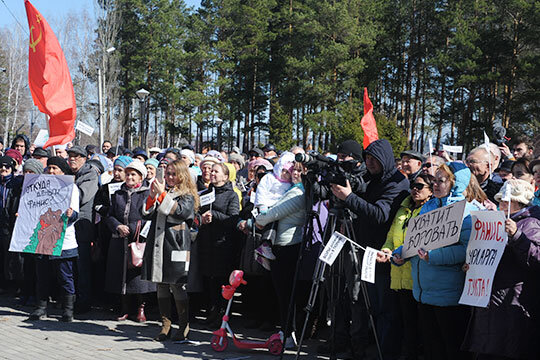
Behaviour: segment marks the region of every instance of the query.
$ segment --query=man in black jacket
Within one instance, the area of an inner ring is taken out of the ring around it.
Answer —
[[[358,194],[353,192],[348,181],[345,187],[332,183],[332,191],[335,197],[339,199],[356,215],[353,221],[356,239],[360,245],[380,249],[384,243],[390,226],[402,200],[408,195],[409,185],[408,179],[395,168],[392,145],[385,139],[375,141],[368,146],[364,152],[364,157],[370,180],[365,192]],[[390,269],[388,264],[377,265],[376,284],[367,284],[372,309],[376,324],[377,332],[384,358],[390,359],[399,357],[400,347],[397,341],[399,329],[395,326],[395,296],[390,289]],[[354,359],[362,359],[368,340],[368,318],[363,299],[358,296],[358,288],[359,276],[355,276],[353,282],[347,279],[347,286],[356,290],[344,292],[345,301],[349,301],[352,323],[350,327],[350,336]],[[337,310],[336,315],[336,347],[343,345],[347,320],[339,318]],[[364,253],[358,252],[356,257],[360,260]],[[345,322],[345,326],[341,326],[340,322]]]

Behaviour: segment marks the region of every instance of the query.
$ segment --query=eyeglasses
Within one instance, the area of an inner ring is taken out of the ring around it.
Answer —
[[[429,168],[436,165],[429,163],[425,163],[421,166],[424,168]]]
[[[421,183],[420,183],[414,183],[410,185],[410,189],[412,190],[414,189],[420,191],[425,187],[429,185]]]
[[[488,161],[484,160],[468,159],[464,162],[466,162],[466,164],[473,164],[488,163]]]
[[[7,164],[0,164],[0,168],[9,169],[11,169],[11,166]]]

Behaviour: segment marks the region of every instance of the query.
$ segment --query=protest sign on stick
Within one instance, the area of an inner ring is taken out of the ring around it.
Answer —
[[[463,214],[466,204],[466,199],[412,218],[409,223],[403,246],[403,257],[408,258],[418,254],[418,250],[422,249],[427,251],[443,247],[458,242],[462,224]]]
[[[375,283],[375,271],[377,254],[379,251],[370,247],[366,247],[363,258],[361,272],[361,280],[366,281],[371,283]]]
[[[349,239],[340,233],[336,231],[332,235],[325,246],[319,257],[320,260],[331,266],[333,264],[344,245]]]
[[[205,206],[211,204],[215,201],[215,189],[213,189],[210,193],[203,195],[200,196],[200,206]]]
[[[457,146],[443,145],[443,150],[449,153],[462,153],[463,151],[463,146]]]
[[[74,182],[73,176],[59,175],[48,175],[26,174],[24,179],[18,211],[18,215],[10,243],[9,251],[51,255],[57,255],[61,254],[68,219],[65,213],[70,205]]]
[[[507,242],[507,234],[505,230],[505,216],[503,211],[475,211],[471,212],[472,224],[471,234],[467,249],[466,258],[466,262],[468,265],[464,287],[459,303],[465,305],[480,307],[487,307],[491,294],[494,276]]]

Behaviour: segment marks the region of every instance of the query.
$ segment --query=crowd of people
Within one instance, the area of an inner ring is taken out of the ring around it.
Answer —
[[[304,148],[277,149],[271,144],[242,153],[236,146],[227,152],[206,148],[198,154],[190,144],[179,148],[125,148],[106,141],[101,145],[34,147],[25,135],[17,135],[6,149],[0,138],[0,290],[18,297],[22,303],[36,305],[28,317],[32,322],[45,318],[51,300],[62,306],[62,321],[69,322],[102,301],[115,303],[116,320],[145,322],[148,306],[157,303],[162,326],[154,340],[186,340],[191,322],[214,330],[219,327],[226,307],[220,291],[232,270],[242,269],[249,283],[241,289],[245,327],[271,332],[279,330],[286,349],[295,347],[304,317],[317,259],[325,241],[318,230],[305,234],[307,215],[314,211],[326,219],[328,211],[337,207],[350,210],[355,240],[360,246],[378,249],[375,284],[365,283],[371,309],[363,296],[358,265],[363,251],[346,243],[337,276],[342,278],[338,287],[325,283],[318,297],[318,311],[311,316],[307,336],[314,336],[327,322],[327,313],[333,312],[331,337],[316,349],[321,354],[337,353],[353,359],[362,359],[373,342],[368,316],[373,315],[377,339],[384,359],[537,359],[536,342],[540,337],[540,163],[528,138],[520,137],[511,142],[512,150],[504,143],[473,148],[461,162],[442,150],[426,154],[411,150],[403,151],[396,160],[391,144],[384,139],[374,141],[365,149],[353,139],[340,143],[335,153],[323,153],[348,173],[346,182],[333,183],[314,165],[296,160]],[[67,226],[60,256],[8,252],[25,174],[73,175],[75,184],[66,214]],[[509,239],[494,278],[490,303],[485,309],[458,304],[467,272],[466,251],[471,231],[471,211],[500,209],[509,215],[504,227]],[[458,243],[403,258],[402,247],[409,224],[414,217],[462,200],[467,200]],[[201,198],[213,193],[213,201],[201,203]],[[294,308],[292,317],[288,305],[294,294]],[[314,209],[306,209],[308,192]],[[338,231],[344,227],[338,218]],[[297,270],[298,256],[303,258]]]

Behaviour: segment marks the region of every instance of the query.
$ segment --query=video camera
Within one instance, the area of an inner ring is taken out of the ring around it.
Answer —
[[[337,184],[342,186],[346,186],[346,181],[348,180],[354,193],[361,191],[363,192],[365,182],[362,177],[363,173],[359,174],[354,174],[354,173],[358,165],[358,160],[338,161],[333,160],[314,151],[311,151],[307,153],[297,153],[294,160],[303,164],[308,168],[308,176],[320,175],[320,181],[316,181],[323,186],[328,186],[331,184]]]

